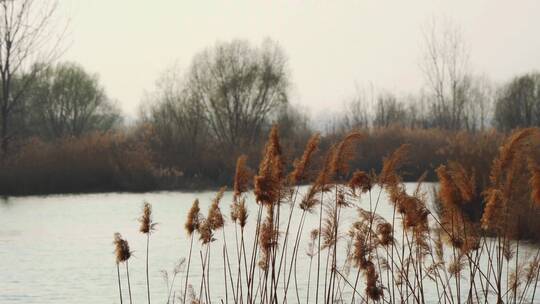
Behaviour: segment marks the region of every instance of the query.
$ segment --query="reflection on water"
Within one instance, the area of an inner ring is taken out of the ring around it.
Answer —
[[[206,214],[214,192],[183,193],[179,191],[141,194],[101,194],[6,198],[0,204],[0,303],[119,303],[112,241],[114,232],[120,232],[129,242],[134,253],[130,263],[130,271],[133,294],[136,303],[146,302],[146,288],[144,268],[145,256],[145,237],[139,233],[137,219],[144,201],[152,202],[155,221],[159,223],[157,232],[152,235],[150,243],[150,281],[153,303],[165,303],[167,296],[166,286],[160,270],[171,270],[179,258],[187,256],[189,243],[184,230],[184,221],[193,199],[200,198],[201,210]],[[216,234],[216,240],[212,245],[211,274],[212,298],[217,301],[224,296],[223,282],[222,239],[226,236],[232,264],[236,255],[234,226],[228,225],[223,233]],[[302,243],[298,262],[299,290],[304,295],[307,287],[304,277],[308,272],[309,260],[305,253],[307,243]],[[198,288],[201,276],[199,248],[197,243],[190,273],[190,281]],[[305,241],[310,230],[318,225],[318,216],[315,214],[308,216],[305,226]],[[250,212],[246,231],[253,231],[255,203],[250,199],[248,205]],[[222,212],[228,216],[232,193],[226,193],[222,203]],[[356,212],[346,212],[341,224],[344,232],[355,216]],[[378,212],[385,217],[390,218],[393,210],[386,203],[381,203]],[[182,290],[184,279],[178,276],[175,290]],[[364,196],[359,204],[369,209],[368,198]],[[293,224],[298,222],[300,212],[293,215]],[[246,243],[251,247],[252,239],[247,238]],[[414,189],[415,184],[408,184],[409,189]]]

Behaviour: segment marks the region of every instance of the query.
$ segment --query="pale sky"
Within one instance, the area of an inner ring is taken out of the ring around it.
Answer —
[[[220,41],[245,38],[257,46],[266,36],[277,41],[288,55],[293,85],[291,98],[293,103],[306,107],[313,113],[341,104],[357,92],[357,88],[371,85],[403,94],[417,92],[424,81],[419,67],[422,45],[422,27],[430,18],[445,17],[461,27],[470,50],[473,72],[487,74],[494,82],[502,82],[517,74],[540,69],[540,0],[506,0],[458,1],[412,0],[305,1],[221,1],[75,0],[60,0],[59,15],[70,19],[65,43],[70,46],[61,59],[81,63],[90,73],[97,73],[109,96],[117,101],[124,114],[135,117],[145,91],[151,91],[161,72],[175,64],[186,71],[194,54]]]

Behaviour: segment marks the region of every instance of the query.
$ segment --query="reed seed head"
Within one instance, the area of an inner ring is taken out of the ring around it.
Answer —
[[[143,212],[140,218],[139,217],[140,227],[139,231],[145,234],[149,234],[152,233],[155,229],[156,223],[153,223],[152,216],[152,205],[147,202],[145,202],[143,206]]]
[[[354,172],[352,177],[349,182],[349,186],[353,191],[354,194],[356,194],[356,189],[360,189],[362,193],[364,193],[371,190],[373,184],[371,176],[365,172],[360,170],[358,170]]]
[[[531,176],[529,181],[531,189],[531,199],[534,204],[538,207],[540,207],[540,166],[537,165],[534,161],[530,160],[529,159],[529,164],[528,168]]]
[[[378,224],[377,225],[376,230],[378,238],[379,238],[379,243],[383,246],[388,246],[392,244],[393,244],[394,240],[393,233],[393,228],[391,224],[387,222],[383,222]]]
[[[400,183],[401,179],[397,173],[397,170],[405,163],[406,159],[412,145],[407,144],[403,144],[397,149],[389,156],[384,158],[383,163],[383,167],[381,173],[379,177],[379,182],[383,185],[389,188],[394,188]]]
[[[220,209],[219,204],[224,194],[224,192],[226,188],[222,187],[218,192],[210,207],[208,214],[207,220],[210,226],[210,229],[215,230],[217,230],[223,228],[224,224],[224,219]]]
[[[199,219],[200,215],[199,200],[195,199],[189,212],[187,218],[185,225],[185,228],[189,236],[191,236],[193,232],[197,230],[199,226]]]
[[[211,227],[211,226],[208,220],[203,218],[200,222],[198,229],[198,232],[200,236],[199,238],[202,243],[203,244],[207,244],[213,241],[214,241],[213,234]]]
[[[252,175],[249,169],[246,164],[247,162],[247,155],[241,155],[237,160],[236,166],[236,170],[234,180],[234,199],[235,201],[244,193],[248,190],[249,182]]]
[[[332,151],[333,151],[330,161],[330,168],[331,176],[336,176],[347,175],[349,170],[349,162],[354,158],[355,152],[355,146],[364,136],[361,132],[353,131],[345,136],[342,141],[338,143]]]
[[[319,203],[319,201],[316,197],[317,192],[317,188],[315,185],[311,185],[308,189],[308,192],[304,195],[300,204],[300,209],[305,211],[311,213],[314,211],[314,207]]]
[[[247,222],[248,214],[245,202],[245,200],[243,200],[238,204],[237,211],[237,216],[238,222],[241,228],[244,228]]]
[[[313,157],[317,150],[320,140],[320,134],[317,133],[312,136],[307,143],[301,158],[294,161],[294,168],[289,177],[290,183],[294,185],[301,183],[305,179],[306,175],[306,170],[308,169]]]
[[[121,234],[117,232],[117,233],[114,234],[114,239],[113,244],[115,245],[115,249],[116,263],[119,263],[127,261],[131,256],[131,253],[128,242],[124,239],[122,238]]]
[[[277,126],[274,126],[270,134],[269,139],[266,145],[264,154],[260,165],[258,174],[254,177],[254,184],[255,188],[254,191],[257,202],[258,202],[264,205],[270,205],[278,202],[280,198],[279,193],[283,176],[283,168],[284,166],[282,158]]]

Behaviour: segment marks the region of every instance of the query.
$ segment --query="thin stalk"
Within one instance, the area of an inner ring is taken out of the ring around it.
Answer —
[[[316,294],[316,302],[314,303],[318,304],[319,292],[320,273],[321,255],[321,235],[323,206],[324,200],[323,202],[324,193],[321,189],[320,211],[319,218],[319,228],[318,243],[317,264],[317,273]]]
[[[146,259],[146,276],[147,290],[147,294],[148,304],[152,303],[151,302],[150,300],[150,296],[149,277],[149,245],[150,233],[147,233]]]
[[[129,266],[128,260],[126,260],[126,272],[127,276],[128,288],[129,294],[130,304],[132,304],[132,297],[130,283]]]
[[[121,282],[120,276],[119,263],[116,263],[117,268],[118,282],[119,291],[120,301],[121,304],[123,303],[122,295]]]
[[[310,259],[309,269],[308,273],[307,290],[306,299],[306,303],[309,303],[309,299],[310,285],[311,271],[313,259],[313,256],[311,256]]]
[[[184,290],[183,299],[182,303],[185,304],[186,302],[187,286],[188,288],[189,275],[191,259],[192,254],[193,242],[193,235],[191,235],[190,246],[188,258],[187,268],[186,273],[186,278]]]

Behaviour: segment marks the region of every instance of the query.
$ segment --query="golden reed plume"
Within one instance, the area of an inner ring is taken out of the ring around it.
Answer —
[[[379,276],[376,270],[373,262],[368,261],[366,265],[364,274],[366,278],[366,287],[365,291],[369,298],[375,301],[379,301],[383,294],[383,289],[380,285],[378,281]]]
[[[442,206],[442,216],[441,221],[444,228],[448,235],[448,241],[454,248],[458,248],[464,254],[479,247],[479,238],[477,226],[471,221],[463,208],[476,197],[476,191],[474,179],[474,174],[468,174],[464,168],[458,163],[451,162],[448,166],[441,165],[436,171],[440,181],[439,196]]]
[[[510,223],[505,220],[510,216],[509,213],[518,211],[508,206],[509,201],[513,200],[512,196],[515,191],[515,187],[524,185],[516,184],[522,172],[520,170],[526,156],[531,154],[535,151],[531,151],[532,143],[538,143],[540,136],[540,129],[536,128],[527,128],[516,131],[512,134],[501,147],[498,156],[494,159],[490,175],[491,186],[485,192],[486,203],[481,221],[483,228],[489,230],[503,230],[507,233],[515,233],[515,223]],[[507,225],[514,226],[510,228]]]
[[[348,186],[352,189],[354,194],[356,194],[356,189],[360,189],[362,193],[364,193],[371,190],[373,185],[373,180],[371,176],[365,172],[360,170],[358,170],[353,173],[353,175],[348,184]]]
[[[246,164],[247,162],[247,155],[241,155],[237,160],[236,166],[236,170],[234,180],[234,188],[233,186],[234,194],[234,201],[237,201],[240,196],[248,190],[250,178],[251,178],[252,174]]]
[[[154,231],[157,224],[158,223],[153,223],[152,218],[152,205],[147,202],[145,202],[143,206],[143,213],[139,219],[140,225],[141,223],[139,231],[145,234],[148,234]]]
[[[349,162],[354,158],[355,152],[355,145],[365,136],[360,132],[355,131],[346,135],[332,150],[332,155],[330,159],[330,168],[331,176],[334,177],[343,175],[347,175],[349,170]]]
[[[540,166],[535,162],[529,159],[529,163],[528,168],[531,176],[529,181],[531,189],[531,201],[538,207],[540,207]]]
[[[316,194],[318,193],[318,189],[316,186],[312,185],[308,188],[308,192],[304,195],[300,204],[300,209],[305,211],[311,213],[314,211],[314,207],[319,203],[319,199],[316,198]]]
[[[259,245],[261,254],[261,258],[259,262],[259,267],[266,271],[269,265],[268,260],[270,257],[271,251],[278,243],[279,232],[274,226],[274,208],[268,204],[267,209],[267,213],[266,217],[264,221],[261,225],[259,229]]]
[[[200,221],[197,232],[198,232],[200,236],[199,238],[202,243],[203,244],[207,244],[213,241],[213,234],[209,220],[202,218]]]
[[[244,228],[247,222],[248,213],[247,210],[244,198],[243,200],[241,200],[237,207],[236,214],[238,222],[241,228]]]
[[[353,160],[355,144],[365,136],[359,132],[351,132],[344,137],[339,143],[333,145],[329,150],[325,157],[324,165],[319,172],[313,185],[314,191],[328,191],[330,190],[329,186],[334,180],[337,177],[343,176],[347,174],[349,169],[349,161]]]
[[[127,261],[131,256],[131,253],[128,242],[124,239],[122,238],[121,234],[117,232],[117,233],[114,234],[114,239],[113,243],[115,246],[115,250],[116,262],[119,263]]]
[[[406,158],[410,150],[411,145],[407,144],[403,144],[397,149],[389,156],[384,158],[383,163],[383,167],[379,177],[379,183],[384,186],[388,188],[396,188],[401,181],[401,179],[396,171],[406,162]]]
[[[211,205],[208,213],[207,220],[211,230],[217,230],[223,227],[224,225],[224,219],[220,209],[219,204],[221,200],[222,199],[226,188],[222,187],[218,192]]]
[[[294,168],[289,176],[289,180],[292,185],[298,184],[305,180],[306,176],[306,172],[309,167],[313,157],[317,150],[320,142],[320,134],[317,133],[312,136],[307,143],[303,153],[301,157],[294,161]]]
[[[266,205],[277,203],[279,199],[279,192],[283,175],[284,166],[281,153],[281,149],[279,141],[278,129],[275,125],[271,131],[259,169],[258,173],[254,179],[254,184],[255,188],[254,191],[257,202]]]
[[[185,228],[189,236],[191,236],[193,232],[197,230],[199,226],[199,219],[200,215],[199,200],[195,199],[189,212],[187,218],[185,225]]]

